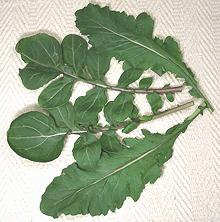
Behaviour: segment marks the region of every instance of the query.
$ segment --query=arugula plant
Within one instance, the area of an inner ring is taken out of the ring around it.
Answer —
[[[61,175],[55,178],[43,194],[40,208],[43,213],[55,218],[62,214],[85,214],[98,215],[107,213],[121,207],[127,196],[131,197],[136,201],[139,197],[146,183],[154,183],[161,174],[162,166],[172,155],[172,146],[179,135],[184,132],[190,123],[207,108],[213,110],[212,106],[199,89],[193,74],[183,61],[179,47],[175,40],[169,36],[164,40],[152,36],[154,20],[145,13],[141,13],[137,18],[118,12],[110,11],[108,7],[101,8],[97,5],[90,4],[83,9],[76,12],[76,23],[82,34],[88,35],[91,47],[83,37],[72,34],[66,36],[61,43],[53,37],[47,34],[41,33],[21,39],[16,46],[16,50],[27,65],[18,72],[24,86],[31,90],[39,89],[47,84],[39,95],[38,103],[45,113],[34,111],[22,114],[12,122],[7,134],[8,142],[11,148],[20,156],[33,161],[42,162],[52,161],[59,156],[62,151],[66,137],[70,134],[78,134],[79,136],[73,147],[73,156],[76,162],[64,169]],[[142,78],[142,74],[146,69],[150,69],[160,75],[169,71],[184,79],[186,84],[192,87],[190,94],[205,100],[191,116],[187,117],[184,122],[169,129],[165,134],[152,133],[142,128],[143,138],[120,138],[117,132],[129,133],[144,123],[192,106],[194,102],[190,101],[167,110],[159,111],[163,106],[162,94],[172,103],[175,98],[175,93],[182,91],[183,85],[172,87],[168,84],[161,88],[152,88],[153,78],[149,77]],[[110,67],[110,63],[112,56],[123,61],[123,72],[120,77],[117,85],[112,85],[106,81],[105,76]],[[70,100],[73,86],[78,81],[86,82],[94,87],[86,92],[86,96],[79,96],[73,105]],[[149,115],[141,115],[134,101],[134,95],[145,94],[153,113]],[[119,91],[118,96],[112,101],[108,101],[107,90]],[[102,111],[108,124],[104,126],[99,123],[99,116]],[[139,88],[129,87],[132,82],[139,81]]]

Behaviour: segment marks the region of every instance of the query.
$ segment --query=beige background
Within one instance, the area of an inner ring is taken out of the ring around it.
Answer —
[[[40,197],[51,180],[60,173],[62,169],[73,161],[71,154],[72,146],[77,136],[70,137],[61,156],[55,161],[45,164],[34,163],[19,157],[10,149],[6,141],[6,132],[12,119],[24,111],[35,109],[33,105],[37,102],[37,97],[40,91],[29,91],[23,87],[18,76],[18,68],[23,66],[19,57],[15,52],[14,47],[20,37],[41,30],[49,32],[61,39],[68,33],[79,33],[74,23],[74,12],[78,9],[83,7],[90,1],[81,0],[0,0],[0,124],[0,222],[47,222],[56,221],[62,222],[66,221],[79,222],[123,222],[189,222],[193,221],[204,222],[220,222],[220,195],[219,191],[220,183],[220,127],[219,122],[220,110],[220,71],[219,67],[220,55],[220,0],[130,0],[123,1],[115,0],[97,1],[104,5],[109,5],[112,9],[123,10],[134,15],[144,11],[148,12],[156,18],[156,25],[155,34],[162,36],[171,35],[175,36],[179,41],[184,54],[184,59],[195,72],[201,87],[213,104],[216,110],[212,115],[207,111],[191,125],[184,135],[181,135],[175,144],[173,158],[166,164],[163,176],[153,185],[147,185],[140,198],[135,204],[130,198],[125,203],[122,208],[115,213],[109,213],[106,217],[74,216],[63,216],[55,220],[42,214],[39,210]],[[150,123],[145,126],[152,131],[163,132],[175,123],[183,120],[185,116],[192,112],[193,108]],[[121,72],[120,64],[113,60],[109,75],[113,80],[112,74]],[[88,89],[87,85],[79,83],[74,90],[78,92],[73,98],[73,102],[77,95],[86,93],[84,89]],[[144,97],[136,99],[143,113],[149,108],[145,103]],[[188,93],[184,92],[182,97],[177,95],[177,102],[185,101],[189,99]],[[171,80],[172,76],[167,76],[165,80],[157,79],[158,83]],[[138,135],[141,130],[137,130],[133,135]],[[171,106],[167,102],[165,106]]]

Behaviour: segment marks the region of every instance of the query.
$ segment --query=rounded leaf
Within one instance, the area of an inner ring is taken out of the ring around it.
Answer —
[[[53,160],[59,156],[62,150],[65,136],[67,133],[67,129],[57,128],[52,118],[40,112],[33,111],[21,115],[12,122],[8,131],[7,136],[8,142],[10,146],[16,153],[22,157],[33,161],[42,162],[47,162]]]

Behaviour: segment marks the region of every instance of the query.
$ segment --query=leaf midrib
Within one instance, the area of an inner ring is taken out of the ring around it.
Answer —
[[[92,186],[97,184],[98,183],[115,174],[134,164],[138,161],[141,160],[159,148],[167,142],[171,137],[176,135],[179,131],[178,132],[173,134],[169,136],[168,137],[168,138],[164,140],[164,142],[159,144],[149,151],[144,153],[137,157],[133,160],[117,168],[117,169],[103,177],[92,183],[82,188],[81,188],[74,193],[72,195],[72,193],[67,196],[61,200],[58,201],[54,204],[58,204],[63,201],[70,197],[73,198],[80,192]],[[59,210],[62,210],[66,208],[67,207],[64,207]]]

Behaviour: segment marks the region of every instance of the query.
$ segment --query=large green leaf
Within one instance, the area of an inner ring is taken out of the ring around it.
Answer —
[[[83,133],[85,134],[81,134],[80,136],[74,144],[73,155],[79,167],[86,170],[90,170],[95,167],[97,163],[100,158],[101,152],[101,145],[99,141],[93,134],[89,133]]]
[[[151,38],[152,37],[146,33],[149,31],[139,31],[140,21],[144,19],[147,24],[147,18],[140,17],[136,20],[133,16],[129,16],[122,12],[111,11],[108,7],[101,7],[97,5],[89,4],[88,6],[76,12],[76,24],[82,34],[88,36],[91,44],[100,52],[109,54],[119,60],[124,60],[134,67],[144,69],[152,68],[155,66],[163,67],[167,71],[174,73],[179,77],[184,78],[187,84],[193,88],[190,92],[195,96],[204,98],[210,109],[212,109],[212,107],[197,87],[197,82],[192,72],[180,58],[178,44],[171,38],[166,39],[164,44]],[[152,28],[152,21],[150,26]]]
[[[34,63],[43,66],[55,68],[62,64],[62,52],[61,47],[58,41],[53,37],[47,34],[40,33],[29,37],[24,38],[19,41],[16,46],[16,51],[21,54],[22,59],[27,63],[33,62]]]
[[[42,197],[41,206],[41,211],[45,214],[57,218],[61,213],[74,215],[79,214],[89,214],[93,215],[107,214],[109,210],[113,211],[117,208],[120,208],[128,195],[136,201],[139,197],[146,183],[155,181],[160,175],[161,166],[171,157],[173,144],[180,133],[184,132],[191,120],[191,119],[172,128],[165,134],[153,134],[147,131],[143,131],[145,138],[140,140],[134,139],[127,144],[133,144],[127,149],[123,149],[110,155],[102,155],[102,156],[97,166],[91,171],[85,171],[80,169],[77,164],[73,164],[63,170],[61,176],[55,178],[51,184],[48,187]]]
[[[64,38],[62,43],[63,57],[64,62],[68,65],[72,67],[74,72],[77,73],[82,69],[85,64],[85,61],[88,49],[88,45],[86,41],[86,40],[79,36],[77,35],[71,34],[69,35],[68,35]]]
[[[92,81],[98,80],[102,82],[103,82],[105,74],[106,74],[110,67],[110,62],[111,58],[110,57],[105,55],[106,54],[98,54],[94,48],[93,47],[89,49],[86,59],[86,63],[82,73],[81,72],[80,76],[88,80],[94,80]]]
[[[8,142],[11,148],[19,155],[30,160],[41,162],[47,162],[53,160],[59,156],[63,148],[64,139],[67,133],[67,129],[57,128],[52,118],[40,112],[33,111],[21,115],[12,122],[8,131],[7,136]]]
[[[85,96],[80,96],[82,97],[77,98],[74,104],[74,114],[75,114],[74,118],[76,122],[85,126],[88,126],[97,124],[98,120],[98,113],[101,112],[101,111],[106,103],[107,103],[106,90],[102,88],[96,87],[87,92]]]
[[[21,78],[23,85],[27,88],[32,90],[37,89],[41,87],[53,79],[57,77],[60,73],[61,72],[54,69],[46,67],[40,66],[34,63],[30,63],[26,65],[25,68],[19,70],[19,74]]]
[[[62,77],[56,80],[55,80],[46,87],[41,93],[38,99],[38,102],[41,107],[46,108],[53,108],[61,106],[68,102],[72,94],[72,89],[74,81],[74,79],[69,77]]]
[[[104,108],[104,114],[107,121],[111,124],[123,122],[127,118],[132,116],[132,113],[134,108],[133,99],[134,101],[134,96],[130,94],[122,93],[121,93],[116,97],[117,98],[113,101],[108,102]]]

